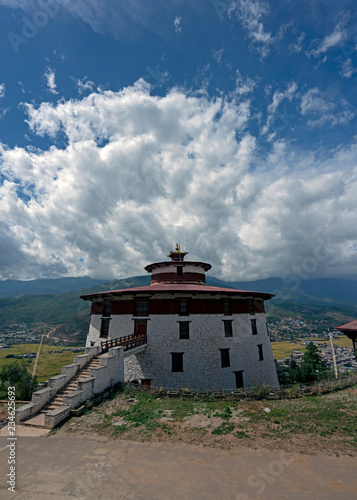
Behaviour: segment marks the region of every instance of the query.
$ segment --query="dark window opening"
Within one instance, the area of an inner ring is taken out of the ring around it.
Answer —
[[[177,267],[177,276],[183,276],[183,269],[180,265],[180,267]]]
[[[225,337],[231,337],[233,336],[232,321],[230,320],[225,320],[224,323],[224,329]]]
[[[110,317],[111,315],[111,306],[112,306],[111,302],[104,302],[103,313],[103,317]]]
[[[147,316],[149,313],[149,300],[147,299],[137,299],[135,302],[135,315],[138,316]]]
[[[259,354],[259,360],[262,361],[264,360],[263,353],[263,345],[261,344],[259,345],[257,345]]]
[[[108,338],[110,319],[111,318],[102,318],[100,334],[101,339],[102,338]]]
[[[188,302],[185,300],[181,300],[179,306],[179,314],[182,315],[188,315]]]
[[[250,322],[251,320],[251,325],[252,333],[253,335],[257,335],[258,331],[257,333],[257,328],[256,319],[251,319]]]
[[[221,355],[221,368],[230,367],[230,361],[229,350],[231,349],[227,348],[229,349],[220,349]]]
[[[179,322],[179,338],[182,339],[189,339],[189,322]]]
[[[249,300],[249,309],[250,315],[254,315],[255,313],[254,301],[253,300]]]
[[[171,353],[172,359],[172,372],[183,372],[183,354],[185,353]]]
[[[243,371],[244,370],[239,370],[241,371],[236,371],[234,372],[235,376],[236,384],[236,388],[244,388]]]
[[[229,301],[224,301],[224,314],[227,315],[231,315],[232,313],[231,302]]]

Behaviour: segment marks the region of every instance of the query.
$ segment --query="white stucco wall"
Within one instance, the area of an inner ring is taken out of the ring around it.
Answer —
[[[198,390],[219,389],[235,389],[235,371],[243,370],[244,387],[250,387],[254,384],[268,384],[273,387],[279,387],[271,347],[266,327],[266,316],[263,312],[254,314],[235,314],[231,316],[220,314],[192,314],[186,317],[172,314],[149,315],[147,325],[148,345],[144,352],[131,357],[128,352],[125,357],[125,380],[151,379],[153,386],[170,388],[185,387]],[[110,323],[109,338],[115,338],[134,332],[133,315],[113,315]],[[92,315],[87,342],[89,346],[90,342],[101,343],[99,338],[101,315]],[[183,372],[172,372],[172,352],[183,352]],[[179,328],[178,321],[190,321],[190,339],[179,339]],[[222,368],[220,349],[230,348],[230,367]],[[225,337],[223,320],[232,320],[233,337]],[[253,335],[251,328],[251,319],[256,319],[258,335]],[[262,344],[264,360],[259,360],[258,344]]]
[[[183,272],[186,273],[199,273],[204,275],[205,274],[204,267],[202,266],[186,265],[185,263],[179,262],[178,261],[178,266],[183,267]],[[176,276],[176,267],[177,266],[173,265],[171,266],[159,267],[155,269],[153,269],[152,273],[152,277],[158,274],[162,274],[171,273]]]

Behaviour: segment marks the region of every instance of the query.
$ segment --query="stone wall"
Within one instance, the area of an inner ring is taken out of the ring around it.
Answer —
[[[162,387],[185,387],[198,390],[234,389],[236,385],[235,371],[243,370],[244,387],[250,387],[256,384],[267,384],[274,388],[279,386],[269,337],[267,331],[265,313],[251,314],[235,314],[228,316],[221,314],[193,314],[188,317],[170,314],[149,315],[147,325],[148,345],[144,351],[136,355],[128,354],[125,358],[125,381],[150,379],[152,385]],[[113,315],[110,324],[109,337],[115,338],[134,332],[133,317],[129,315]],[[99,333],[101,320],[100,315],[92,315],[87,343],[93,342],[100,343]],[[183,353],[183,372],[172,372],[172,353]],[[179,321],[188,321],[190,331],[188,340],[179,338]],[[230,366],[222,369],[220,349],[229,349]],[[223,320],[232,320],[233,337],[225,337]],[[257,335],[252,333],[251,319],[256,319]],[[258,345],[261,345],[264,359],[260,361]]]

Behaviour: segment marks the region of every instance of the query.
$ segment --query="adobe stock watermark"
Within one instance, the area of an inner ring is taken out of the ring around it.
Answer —
[[[76,476],[75,481],[71,481],[63,488],[61,493],[62,495],[61,500],[66,500],[72,496],[83,500],[92,496],[94,491],[101,491],[104,484],[110,484],[112,476],[116,476],[120,475],[120,464],[124,463],[124,457],[112,461],[108,455],[97,457],[95,457],[91,463],[86,465],[87,473]],[[126,480],[122,482],[123,486],[121,493],[126,498],[132,497],[135,481],[126,479]]]
[[[167,82],[171,79],[171,76],[167,70],[162,70],[159,64],[152,67],[148,65],[144,68],[147,72],[143,77],[145,81],[150,81],[148,80],[152,79],[160,86],[164,85]]]
[[[257,138],[257,142],[265,146],[271,146],[273,140],[278,140],[281,135],[284,131],[288,131],[292,132],[294,129],[293,123],[297,116],[296,110],[293,112],[288,112],[287,106],[284,104],[282,111],[276,110],[274,112],[268,119],[269,121],[269,125],[267,130],[264,134],[260,134]],[[270,136],[273,139],[269,139]]]
[[[247,480],[247,485],[255,491],[251,494],[247,493],[239,493],[235,499],[236,500],[246,500],[255,499],[265,493],[267,486],[271,485],[285,472],[287,467],[291,466],[298,457],[297,453],[288,454],[284,451],[281,451],[279,455],[279,459],[270,461],[266,467],[258,469],[256,473],[250,475]]]
[[[7,37],[15,53],[17,54],[23,46],[28,44],[39,32],[44,27],[48,24],[49,20],[54,18],[59,12],[61,7],[65,7],[70,4],[70,0],[37,0],[38,9],[32,14],[27,17],[24,16],[21,18],[22,24],[20,33],[8,32]]]
[[[223,22],[223,21],[225,17],[228,13],[229,12],[233,2],[228,0],[212,0],[212,3],[215,10],[221,22]]]
[[[8,389],[8,422],[7,426],[8,430],[7,444],[6,446],[8,450],[8,458],[7,462],[9,467],[7,475],[7,479],[8,491],[15,492],[16,490],[16,445],[17,439],[15,436],[15,387],[9,386]]]
[[[350,59],[352,55],[353,54],[357,52],[357,32],[352,39],[344,43],[341,47],[342,52],[346,60]]]

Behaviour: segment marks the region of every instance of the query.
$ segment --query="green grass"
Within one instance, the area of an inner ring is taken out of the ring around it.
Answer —
[[[62,366],[73,363],[73,361],[75,356],[81,354],[81,352],[77,353],[70,351],[66,351],[66,347],[62,347],[46,345],[42,345],[36,373],[38,382],[42,382],[53,376],[60,374]],[[0,350],[0,368],[9,362],[14,361],[14,358],[6,358],[7,355],[12,354],[16,355],[25,354],[36,353],[40,344],[19,344],[8,349]],[[35,362],[35,358],[32,358],[28,363],[29,370],[32,374],[33,367]],[[50,353],[50,351],[54,351],[59,349],[60,353]]]
[[[220,439],[239,440],[244,440],[246,444],[253,443],[258,439],[264,438],[276,442],[305,443],[306,447],[313,443],[315,447],[323,446],[327,449],[334,449],[337,453],[344,449],[347,453],[357,449],[357,432],[356,423],[357,385],[346,391],[338,391],[328,394],[289,400],[250,401],[212,400],[191,400],[160,398],[153,394],[136,392],[117,395],[118,400],[127,399],[130,395],[136,399],[128,409],[119,409],[110,414],[102,417],[102,421],[94,424],[93,428],[100,432],[111,427],[116,417],[121,416],[127,423],[122,426],[115,426],[112,435],[126,438],[147,440],[153,435],[166,435],[177,441],[193,439]],[[218,417],[222,419],[222,423],[214,429],[186,428],[184,418],[198,413],[207,418]],[[160,418],[167,415],[166,410],[170,410],[170,416],[174,421],[160,422]],[[242,421],[236,420],[238,414]],[[270,412],[263,411],[268,407]]]
[[[222,424],[212,431],[212,434],[217,435],[223,435],[231,433],[234,429],[234,424],[226,422],[223,422]]]
[[[298,339],[294,343],[288,340],[277,342],[271,342],[274,359],[282,359],[290,356],[292,352],[296,350],[304,353],[307,347],[301,343],[304,341],[311,342],[309,341],[317,342],[320,344],[326,343],[328,348],[330,345],[329,339],[311,337],[303,339]],[[334,339],[334,343],[335,347],[352,347],[352,343],[350,339],[346,337],[339,337]]]

